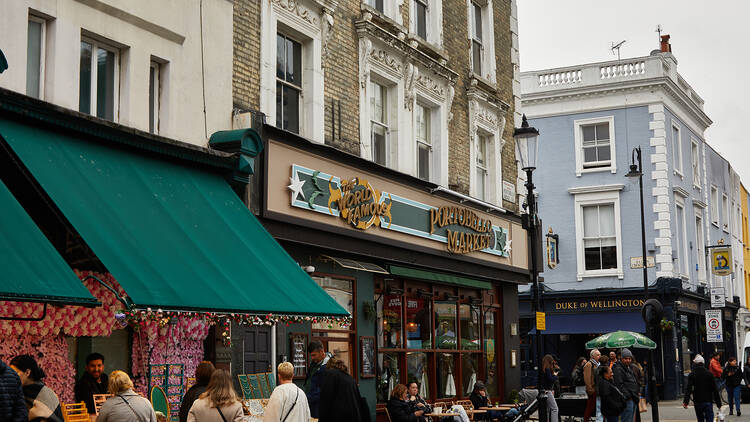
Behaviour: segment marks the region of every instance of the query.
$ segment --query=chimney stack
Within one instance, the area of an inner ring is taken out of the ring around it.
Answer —
[[[661,46],[660,48],[661,52],[668,53],[666,52],[670,53],[672,52],[671,45],[669,41],[670,39],[670,35],[661,35]]]

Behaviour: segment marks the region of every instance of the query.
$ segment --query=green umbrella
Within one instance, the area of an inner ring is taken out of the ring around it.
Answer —
[[[603,348],[613,349],[627,347],[647,349],[656,349],[656,343],[647,337],[638,333],[626,331],[617,331],[611,333],[605,334],[594,339],[586,343],[586,349]]]

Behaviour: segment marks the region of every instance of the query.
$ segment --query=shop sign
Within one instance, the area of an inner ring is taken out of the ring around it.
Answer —
[[[720,308],[725,306],[725,292],[724,287],[713,287],[710,289],[711,295],[711,308]]]
[[[553,309],[549,310],[558,313],[598,312],[607,311],[627,311],[640,310],[646,301],[642,298],[603,299],[589,298],[584,299],[569,299],[556,301],[552,303]]]
[[[511,202],[515,202],[516,201],[515,196],[516,195],[515,190],[515,184],[511,183],[512,182],[503,181],[502,186],[502,192],[503,200]]]
[[[559,262],[559,253],[558,251],[559,237],[557,234],[553,234],[552,228],[550,226],[549,232],[546,236],[547,242],[547,264],[550,269],[555,269]]]
[[[719,276],[727,276],[732,274],[732,251],[730,247],[712,247],[711,250],[712,274]]]
[[[542,331],[546,330],[546,322],[545,313],[543,312],[536,312],[536,328],[538,331]]]
[[[678,310],[686,312],[700,313],[700,307],[699,303],[693,300],[686,299],[682,298],[678,306]]]
[[[722,314],[721,310],[705,310],[706,330],[707,342],[722,342]]]
[[[689,328],[688,317],[687,315],[680,315],[680,321],[682,330],[683,329],[687,329]]]
[[[503,257],[509,257],[511,246],[507,229],[494,225],[490,220],[481,218],[473,211],[464,207],[436,207],[386,192],[378,190],[362,177],[343,178],[293,164],[288,188],[291,192],[291,206],[342,219],[351,226],[361,230],[367,230],[375,226],[385,230],[390,230],[443,243],[451,253],[464,254],[477,251]]]
[[[630,265],[631,269],[643,269],[643,258],[641,255],[636,257],[630,257]],[[655,268],[655,258],[652,256],[647,256],[647,268]]]

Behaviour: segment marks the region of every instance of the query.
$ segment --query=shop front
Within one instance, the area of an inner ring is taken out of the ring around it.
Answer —
[[[259,214],[265,227],[326,292],[354,316],[352,325],[322,324],[279,326],[275,334],[278,359],[290,359],[299,369],[300,380],[309,362],[299,346],[312,339],[320,339],[330,351],[346,362],[377,418],[384,418],[383,406],[395,385],[416,381],[427,401],[466,399],[477,381],[486,382],[493,400],[505,401],[519,383],[519,348],[517,284],[528,282],[526,234],[517,217],[470,201],[461,202],[454,194],[441,190],[435,185],[391,170],[327,146],[314,143],[266,125],[262,130],[265,148],[256,194],[261,198]]]

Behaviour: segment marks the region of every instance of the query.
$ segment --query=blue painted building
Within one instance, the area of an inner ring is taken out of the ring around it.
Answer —
[[[735,273],[742,274],[740,209],[739,180],[727,161],[708,145],[703,134],[712,122],[703,109],[703,100],[679,74],[667,37],[660,48],[646,57],[521,73],[522,103],[530,124],[540,130],[540,152],[535,176],[540,214],[547,239],[557,239],[559,261],[544,260],[544,305],[547,316],[544,353],[557,353],[564,375],[568,375],[577,357],[587,355],[584,343],[599,334],[620,329],[646,332],[639,310],[644,301],[639,180],[626,177],[637,146],[642,150],[646,243],[650,296],[659,298],[666,308],[656,364],[661,394],[669,399],[680,395],[690,368],[691,355],[717,349],[736,355],[736,312],[744,301],[742,283],[733,281],[732,277],[711,277],[706,256],[707,247],[723,239],[726,245],[738,241]],[[706,343],[704,311],[710,308],[709,293],[711,286],[725,286],[727,299],[724,308],[724,343]],[[528,287],[521,287],[521,332],[532,332]],[[522,345],[522,372],[528,372],[527,385],[534,382],[530,342]],[[636,354],[643,361],[647,354]]]

